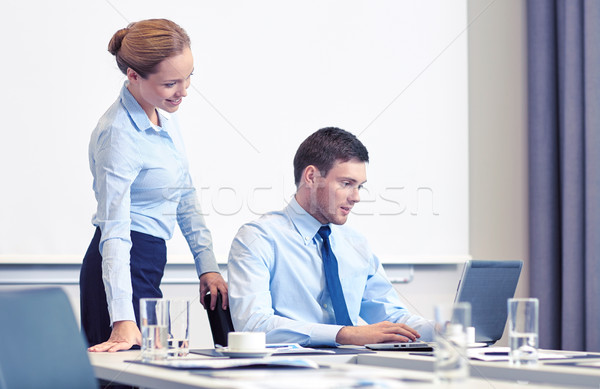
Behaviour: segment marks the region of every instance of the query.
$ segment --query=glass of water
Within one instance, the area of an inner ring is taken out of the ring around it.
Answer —
[[[169,346],[168,341],[168,301],[160,298],[142,298],[140,301],[140,316],[142,339],[142,344],[141,348],[142,354],[142,360],[146,362],[150,361],[163,360],[167,359]]]
[[[182,357],[188,355],[189,351],[189,345],[190,339],[189,335],[190,311],[191,301],[188,299],[182,298],[168,299],[168,340],[169,346],[168,357]]]
[[[469,363],[467,353],[467,344],[468,340],[467,329],[471,324],[471,307],[469,303],[464,302],[453,304],[440,304],[435,306],[435,340],[436,344],[434,349],[435,361],[434,371],[435,371],[436,380],[441,383],[460,383],[466,381],[469,376]]]
[[[537,364],[538,358],[538,309],[539,303],[537,298],[510,298],[508,302],[509,345],[510,347],[509,360],[512,365],[521,366],[533,366]]]

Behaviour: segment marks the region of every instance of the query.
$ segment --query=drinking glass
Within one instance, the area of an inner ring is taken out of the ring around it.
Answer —
[[[471,324],[471,307],[469,303],[462,302],[454,304],[440,304],[435,306],[435,340],[436,344],[434,349],[435,361],[434,370],[437,382],[450,383],[458,383],[466,381],[469,376],[469,364],[467,355],[467,329]]]
[[[189,331],[190,311],[191,301],[188,299],[179,298],[167,300],[168,306],[168,357],[179,357],[188,355],[189,351],[189,342],[190,344]]]
[[[539,303],[537,298],[510,298],[508,302],[509,348],[510,346],[509,359],[510,364],[517,366],[533,366],[537,364],[538,358],[538,309]]]
[[[142,298],[140,301],[140,316],[142,339],[142,344],[141,348],[143,361],[166,360],[168,353],[168,301],[160,298]]]

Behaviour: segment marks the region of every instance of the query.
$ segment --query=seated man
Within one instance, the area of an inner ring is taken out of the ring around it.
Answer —
[[[300,146],[294,158],[294,174],[297,191],[287,207],[281,211],[269,213],[241,227],[232,244],[228,265],[230,307],[234,326],[237,331],[261,331],[266,333],[268,343],[292,342],[307,346],[334,346],[342,344],[362,345],[371,343],[431,340],[433,327],[430,321],[411,314],[401,303],[379,260],[371,251],[364,237],[344,225],[353,206],[360,201],[359,192],[366,180],[367,149],[352,133],[336,128],[324,128],[312,134]],[[370,325],[357,325],[359,316]]]

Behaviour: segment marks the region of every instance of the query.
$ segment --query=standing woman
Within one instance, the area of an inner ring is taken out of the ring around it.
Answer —
[[[133,23],[115,33],[109,44],[108,51],[115,56],[118,67],[127,77],[118,98],[100,119],[91,137],[89,148],[89,161],[93,179],[93,187],[98,205],[92,220],[97,229],[84,258],[80,274],[81,320],[91,351],[112,351],[125,350],[142,343],[139,327],[139,299],[147,297],[162,297],[160,285],[166,263],[166,240],[171,238],[177,222],[191,249],[200,281],[200,302],[210,290],[212,297],[210,309],[215,308],[217,291],[223,295],[223,309],[227,304],[227,285],[219,273],[212,247],[211,235],[200,212],[175,114],[187,92],[194,68],[189,36],[181,27],[169,20],[153,19]]]

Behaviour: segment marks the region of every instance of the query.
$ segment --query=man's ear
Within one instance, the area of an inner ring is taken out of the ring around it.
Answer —
[[[141,78],[141,76],[134,70],[130,68],[127,68],[127,76],[128,80],[132,83],[134,83],[140,80]]]
[[[315,166],[313,165],[308,165],[304,170],[302,176],[302,180],[301,184],[303,184],[310,188],[310,187],[314,187],[317,183],[317,181],[321,176],[320,170]]]

